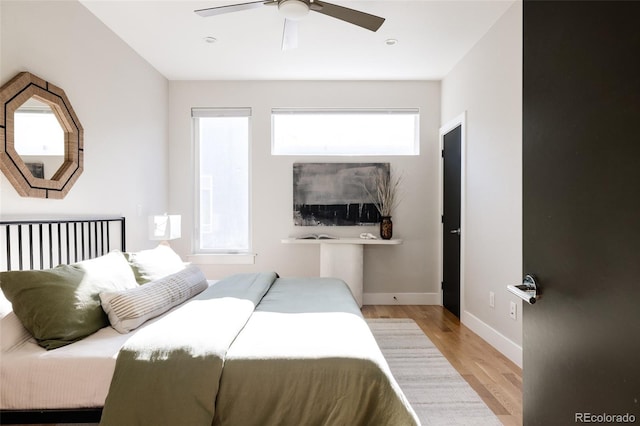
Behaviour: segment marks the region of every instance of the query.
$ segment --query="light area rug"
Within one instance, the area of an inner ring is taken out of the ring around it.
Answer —
[[[395,378],[420,419],[422,425],[502,425],[499,420],[470,386],[446,359],[412,319],[367,319],[370,328]]]

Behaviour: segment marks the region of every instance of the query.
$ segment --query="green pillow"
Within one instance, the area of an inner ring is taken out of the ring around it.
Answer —
[[[105,291],[122,290],[138,286],[132,271],[123,254],[119,252],[113,252],[98,258],[69,265],[63,265],[47,270],[14,271],[0,272],[0,285],[7,299],[12,303],[14,312],[24,326],[44,349],[54,349],[77,341],[109,325],[108,319],[100,304],[99,293]]]
[[[178,254],[166,244],[159,244],[156,248],[134,252],[125,253],[126,256],[135,275],[136,281],[140,284],[144,284],[167,276],[183,270],[186,266]]]

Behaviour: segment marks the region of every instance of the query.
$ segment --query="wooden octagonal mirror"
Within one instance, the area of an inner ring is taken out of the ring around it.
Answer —
[[[67,97],[63,90],[28,72],[21,72],[0,89],[0,167],[7,178],[21,196],[43,198],[64,198],[83,171],[83,129]]]

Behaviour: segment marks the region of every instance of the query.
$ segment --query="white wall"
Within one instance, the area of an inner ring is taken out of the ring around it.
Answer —
[[[442,124],[467,111],[466,156],[466,208],[464,283],[464,309],[462,321],[521,366],[522,335],[521,301],[506,291],[507,284],[519,284],[522,280],[522,40],[522,4],[518,2],[513,5],[491,29],[442,81]],[[509,318],[509,301],[516,301],[519,318],[515,321]],[[489,291],[495,292],[495,308],[489,308]]]
[[[404,174],[403,189],[406,193],[394,216],[394,236],[405,240],[401,246],[374,246],[365,248],[364,294],[392,293],[421,293],[409,296],[407,303],[416,303],[429,297],[433,304],[439,302],[437,233],[439,229],[438,196],[438,129],[440,122],[440,84],[436,82],[362,82],[276,81],[198,82],[174,81],[170,84],[170,212],[182,214],[184,229],[193,229],[193,158],[190,107],[251,107],[253,112],[251,133],[253,250],[257,253],[255,265],[207,265],[201,266],[209,278],[217,278],[236,272],[275,270],[283,276],[311,276],[319,274],[319,246],[282,245],[281,238],[310,231],[307,227],[294,227],[292,213],[292,163],[297,162],[352,162],[371,161],[390,162],[393,170],[401,170]],[[270,112],[272,107],[419,107],[421,114],[421,155],[400,157],[282,157],[270,156]],[[378,229],[369,227],[334,227],[330,231],[341,236],[357,236],[362,232],[368,231],[378,234]],[[187,235],[171,244],[183,256],[191,254],[192,238]],[[391,295],[387,303],[394,303]]]
[[[70,100],[84,128],[84,171],[64,200],[48,200],[20,197],[2,173],[0,179],[0,214],[5,215],[96,215],[101,214],[126,216],[128,221],[128,249],[134,250],[151,245],[147,237],[146,214],[166,211],[168,198],[167,121],[168,83],[165,79],[77,1],[0,1],[1,34],[0,57],[0,86],[19,72],[28,71],[62,88]]]

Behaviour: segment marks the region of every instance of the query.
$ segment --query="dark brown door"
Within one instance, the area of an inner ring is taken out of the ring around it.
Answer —
[[[523,306],[523,379],[524,425],[615,424],[633,418],[640,421],[640,2],[631,1],[524,1],[523,148],[523,273],[535,274],[542,289],[542,297],[536,304]]]
[[[462,129],[460,125],[447,132],[443,137],[443,257],[443,281],[442,285],[443,297],[443,306],[460,318],[460,231],[461,221],[461,143]]]

